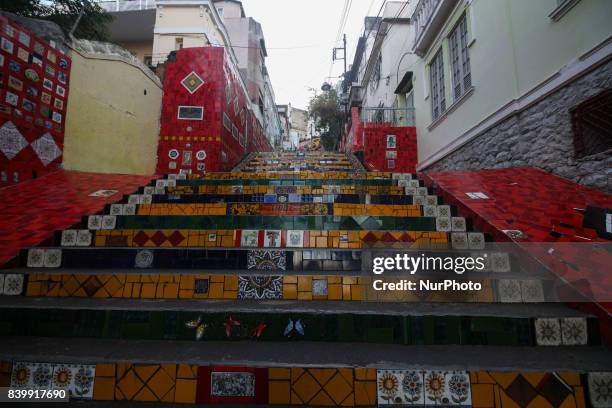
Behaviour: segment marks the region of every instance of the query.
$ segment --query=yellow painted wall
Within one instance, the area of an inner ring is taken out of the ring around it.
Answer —
[[[66,121],[63,165],[65,169],[92,172],[149,175],[155,172],[162,92],[160,84],[148,76],[138,67],[121,60],[111,59],[100,59],[105,56],[86,57],[77,52],[72,52],[71,78]]]
[[[152,39],[148,41],[141,41],[121,42],[117,44],[128,50],[132,53],[142,62],[145,56],[152,56],[153,50],[153,43]]]

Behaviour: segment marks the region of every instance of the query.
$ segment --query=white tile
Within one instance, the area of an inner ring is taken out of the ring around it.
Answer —
[[[300,248],[303,247],[304,235],[304,231],[300,230],[287,230],[287,234],[286,245],[288,247]]]
[[[259,243],[259,231],[257,230],[242,230],[241,237],[241,247],[258,247]]]
[[[528,303],[541,303],[545,301],[544,293],[542,283],[539,279],[531,279],[527,280],[521,280],[521,290],[523,302]]]
[[[519,280],[509,279],[502,279],[497,282],[498,296],[498,300],[503,303],[518,303],[522,302],[521,286]]]
[[[449,205],[441,205],[437,206],[437,215],[435,216],[442,217],[451,217],[451,209]]]
[[[79,246],[90,246],[92,241],[92,235],[90,231],[88,230],[78,230],[77,235],[77,240],[76,245]]]
[[[428,217],[436,217],[437,215],[437,207],[435,206],[430,205],[426,205],[424,206],[423,207],[423,216]]]
[[[451,238],[452,248],[455,249],[468,249],[467,233],[457,232],[452,232],[451,234]]]
[[[116,216],[112,215],[106,215],[102,217],[102,224],[101,229],[108,230],[110,230],[115,229],[116,225]]]
[[[62,253],[61,249],[57,249],[56,248],[52,249],[46,249],[44,255],[44,267],[55,268],[56,268],[60,267],[61,263],[61,259]]]
[[[484,234],[480,232],[468,232],[467,235],[468,241],[468,245],[470,249],[484,249],[485,247],[485,241]]]
[[[588,341],[587,323],[586,318],[580,317],[576,317],[572,318],[562,318],[561,321],[562,343],[565,345],[586,345]]]
[[[426,195],[425,203],[429,206],[437,206],[438,202],[438,197],[435,195]]]
[[[98,230],[102,228],[102,216],[98,215],[92,215],[88,217],[88,229],[91,230]]]
[[[493,272],[509,272],[511,269],[510,258],[508,253],[502,252],[495,252],[490,254],[491,260],[491,268]]]
[[[9,296],[17,296],[22,294],[23,290],[24,278],[24,274],[7,274],[3,276],[4,280],[2,294]]]
[[[70,229],[62,231],[61,240],[61,246],[75,246],[77,241],[77,230],[73,230]]]
[[[557,346],[561,345],[561,328],[560,324],[559,319],[555,318],[536,318],[534,324],[536,339],[536,343],[541,346]]]
[[[36,248],[31,248],[28,250],[27,267],[34,268],[39,267],[43,267],[44,263],[44,249]]]
[[[128,204],[139,204],[140,202],[140,196],[137,194],[133,194],[128,197]]]
[[[429,193],[427,187],[418,187],[417,190],[417,194],[423,196],[427,196]]]
[[[124,204],[123,207],[123,215],[135,215],[136,213],[136,204]]]
[[[466,221],[464,217],[452,217],[451,220],[452,227],[452,231],[459,232],[465,232],[466,230]]]
[[[152,195],[144,194],[139,197],[139,204],[151,204],[152,202]]]
[[[450,232],[451,230],[451,219],[448,217],[437,217],[436,220],[436,230],[439,231],[446,232]]]
[[[111,204],[109,214],[114,216],[123,215],[123,204]]]
[[[264,247],[269,248],[281,247],[281,230],[264,230]]]
[[[143,193],[146,195],[151,195],[155,194],[155,187],[153,186],[146,186],[145,188],[144,186]]]
[[[612,371],[610,372],[589,372],[587,379],[590,401],[593,408],[608,408],[612,407]]]

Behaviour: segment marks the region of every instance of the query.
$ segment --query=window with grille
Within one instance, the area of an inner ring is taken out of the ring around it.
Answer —
[[[467,25],[466,16],[463,15],[451,33],[449,40],[449,45],[451,61],[453,96],[455,100],[462,96],[471,86],[471,76],[469,55],[468,50]]]
[[[604,152],[612,149],[612,89],[608,89],[586,100],[570,111],[571,115],[574,141],[575,157],[580,158],[593,155]]]
[[[444,72],[442,49],[440,49],[430,63],[430,80],[432,104],[432,119],[435,120],[446,110],[445,99]]]

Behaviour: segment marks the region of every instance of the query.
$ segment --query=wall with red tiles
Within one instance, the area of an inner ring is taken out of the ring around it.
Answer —
[[[377,171],[406,172],[414,173],[416,171],[417,157],[417,148],[416,131],[415,127],[394,127],[382,124],[366,124],[365,129],[365,140],[364,157],[365,165],[368,170]],[[395,141],[393,144],[393,135]]]
[[[253,113],[249,111],[249,101],[241,86],[238,71],[225,51],[223,47],[184,48],[176,53],[176,60],[166,63],[164,75],[164,89],[157,168],[157,173],[177,173],[182,169],[197,173],[208,171],[227,171],[234,167],[250,150],[271,150],[269,145],[261,140],[264,136],[261,125]],[[202,110],[201,119],[197,112],[191,112],[196,116],[185,119],[180,116],[180,107],[194,107]]]
[[[354,151],[358,151],[363,150],[363,124],[361,120],[358,107],[351,107],[351,127],[344,141],[343,145],[342,150],[349,152]]]
[[[58,169],[62,159],[71,59],[63,53],[61,44],[53,44],[41,39],[0,15],[0,186],[14,184]]]

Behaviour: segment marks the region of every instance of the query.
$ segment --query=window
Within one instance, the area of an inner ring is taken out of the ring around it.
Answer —
[[[381,78],[382,64],[382,54],[379,54],[376,65],[375,66],[372,75],[371,87],[373,90],[378,88],[379,83]]]
[[[224,128],[230,132],[232,131],[232,123],[230,119],[226,113],[224,113],[223,116],[223,124]]]
[[[178,37],[176,38],[175,39],[175,50],[181,50],[183,47],[183,39],[182,37]]]
[[[609,89],[584,101],[571,111],[575,156],[577,159],[608,151],[612,148],[612,89]]]
[[[435,120],[446,110],[445,99],[444,73],[442,49],[440,49],[433,59],[429,66],[430,70],[430,82],[432,101],[432,119]]]
[[[453,94],[455,100],[462,96],[471,86],[471,80],[470,63],[468,51],[467,24],[465,15],[463,15],[451,33],[449,40],[449,45],[451,61]]]
[[[218,7],[220,8],[217,8],[217,12],[220,17],[223,18],[224,14],[224,9],[222,7]]]
[[[199,106],[179,106],[178,111],[178,119],[185,120],[203,120],[203,107]]]
[[[150,67],[152,66],[152,56],[150,55],[145,55],[143,59],[144,64]]]

